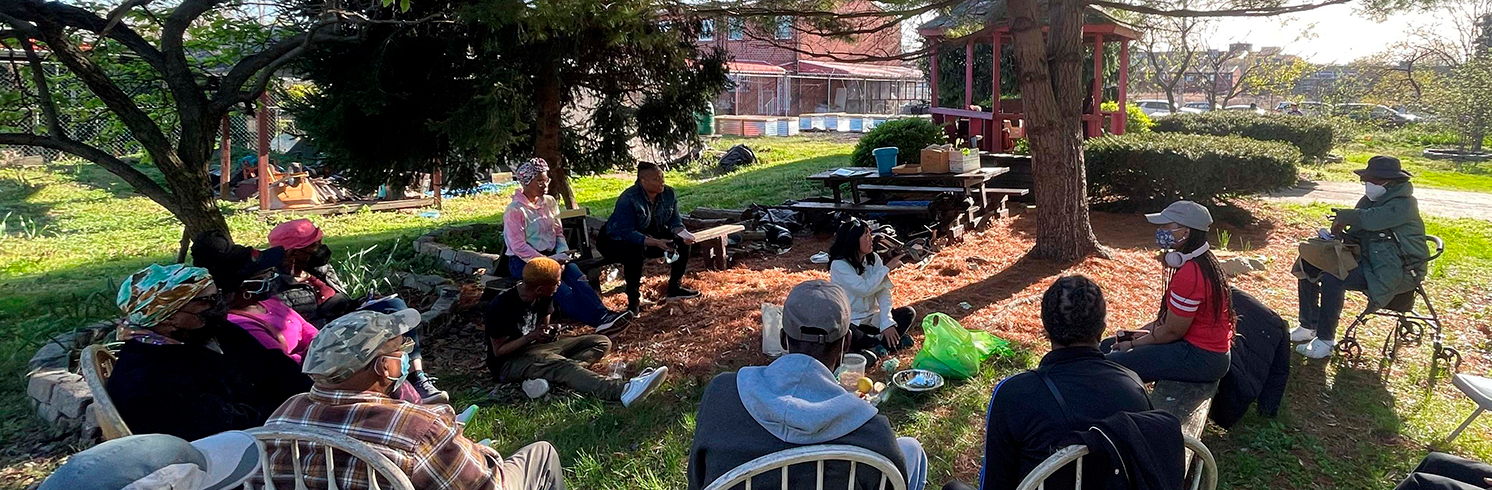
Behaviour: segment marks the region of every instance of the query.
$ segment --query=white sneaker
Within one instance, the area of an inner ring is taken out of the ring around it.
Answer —
[[[523,382],[521,385],[524,392],[530,399],[537,399],[547,394],[550,389],[549,383],[544,379],[530,379]]]
[[[1322,359],[1330,357],[1335,347],[1336,341],[1329,342],[1318,339],[1315,339],[1310,342],[1296,346],[1296,351],[1308,358],[1313,359]]]
[[[1293,329],[1290,333],[1290,342],[1297,343],[1307,342],[1316,338],[1316,331],[1312,329],[1308,329],[1302,326]]]
[[[646,397],[658,387],[666,377],[667,367],[648,368],[638,376],[633,378],[626,384],[621,400],[625,407],[629,407],[634,403]]]

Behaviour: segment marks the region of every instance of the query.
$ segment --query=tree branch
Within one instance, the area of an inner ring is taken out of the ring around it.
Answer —
[[[31,67],[33,83],[36,87],[38,100],[47,123],[48,132],[51,136],[59,138],[67,138],[61,126],[56,106],[52,96],[40,57],[36,53],[31,39],[20,39],[21,46]]]
[[[1277,7],[1265,7],[1213,10],[1175,9],[1170,10],[1138,5],[1132,5],[1118,2],[1103,0],[1086,0],[1089,4],[1097,6],[1138,13],[1174,17],[1259,17],[1272,16],[1307,11],[1328,6],[1349,3],[1354,0],[1327,0],[1317,3]]]
[[[158,71],[164,71],[164,57],[156,47],[133,30],[128,28],[116,28],[105,33],[105,27],[109,24],[106,20],[84,9],[59,2],[41,2],[37,0],[0,0],[0,20],[4,20],[20,30],[32,33],[44,22],[95,33],[100,36],[119,42]]]
[[[0,133],[0,144],[40,147],[52,149],[78,156],[103,167],[110,172],[119,176],[128,183],[138,192],[159,203],[168,203],[173,201],[173,195],[158,183],[137,169],[106,152],[92,146],[69,139],[20,133]]]

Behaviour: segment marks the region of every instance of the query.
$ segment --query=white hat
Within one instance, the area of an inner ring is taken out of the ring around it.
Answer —
[[[259,455],[253,436],[243,431],[228,431],[191,442],[166,434],[148,434],[134,435],[105,442],[73,456],[42,483],[38,490],[136,490],[169,488],[181,490],[226,490],[239,486],[259,468]]]

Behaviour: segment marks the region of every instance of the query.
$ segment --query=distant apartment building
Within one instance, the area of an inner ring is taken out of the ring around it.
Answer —
[[[889,59],[902,54],[900,22],[871,33],[856,35],[852,41],[826,37],[787,15],[772,22],[750,21],[734,17],[702,18],[697,43],[703,49],[719,49],[729,54],[728,70],[737,87],[722,94],[715,104],[716,114],[743,115],[788,115],[834,112],[873,114],[896,114],[925,103],[930,96],[922,71],[901,60]],[[855,0],[841,5],[840,12],[877,12],[880,8],[868,1]],[[887,22],[885,18],[865,17],[858,24],[881,26]]]

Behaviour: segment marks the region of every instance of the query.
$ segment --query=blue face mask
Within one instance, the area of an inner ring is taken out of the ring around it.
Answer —
[[[401,352],[399,357],[400,359],[401,370],[399,376],[384,376],[389,380],[394,381],[396,385],[407,377],[410,371],[410,360],[408,354],[409,353]],[[393,356],[385,356],[389,358]]]
[[[1170,250],[1174,249],[1176,245],[1176,240],[1173,234],[1168,229],[1157,229],[1156,234],[1156,240],[1157,244],[1161,249]]]

